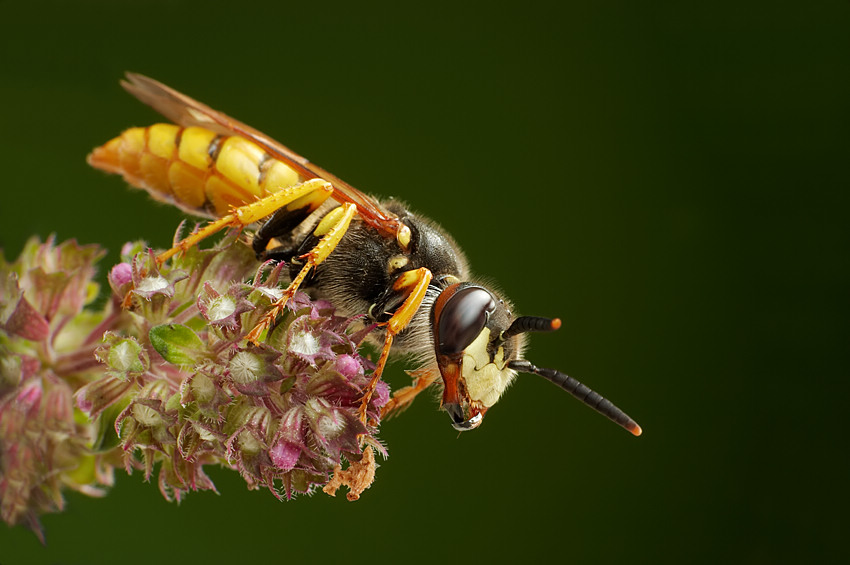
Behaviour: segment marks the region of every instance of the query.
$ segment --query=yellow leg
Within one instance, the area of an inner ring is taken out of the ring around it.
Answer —
[[[393,286],[394,290],[403,291],[408,294],[404,302],[396,311],[387,323],[385,342],[375,370],[361,400],[361,405],[359,409],[359,416],[364,425],[367,423],[367,408],[387,361],[394,337],[404,330],[410,322],[421,304],[426,294],[427,288],[432,278],[432,273],[426,268],[422,267],[416,270],[403,273],[396,281]]]
[[[279,209],[308,194],[317,191],[326,193],[327,197],[333,193],[333,186],[322,179],[314,178],[294,186],[285,188],[255,202],[234,209],[228,214],[208,224],[198,231],[183,239],[170,249],[160,254],[157,258],[157,262],[161,264],[176,254],[187,250],[206,238],[227,227],[243,228],[267,217]]]
[[[322,239],[310,252],[300,257],[305,260],[305,264],[278,300],[276,300],[269,312],[265,314],[258,324],[245,338],[258,345],[262,333],[267,330],[282,311],[288,301],[295,293],[311,269],[326,259],[335,248],[347,230],[351,221],[357,212],[357,207],[353,204],[347,203],[335,209],[325,216],[314,231],[315,235],[322,235]]]

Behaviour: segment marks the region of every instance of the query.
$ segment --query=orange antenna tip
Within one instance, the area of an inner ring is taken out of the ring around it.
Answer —
[[[552,330],[557,330],[561,327],[562,321],[558,318],[556,318],[551,321],[551,326]]]

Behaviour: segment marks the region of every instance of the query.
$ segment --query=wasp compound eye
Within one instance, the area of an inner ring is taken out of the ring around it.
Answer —
[[[447,355],[455,355],[462,352],[473,342],[483,329],[489,317],[496,310],[496,302],[490,292],[480,287],[468,287],[457,291],[446,303],[439,314],[438,328],[439,342],[437,349],[440,354]]]

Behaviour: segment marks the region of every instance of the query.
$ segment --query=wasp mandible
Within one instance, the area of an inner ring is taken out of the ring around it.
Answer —
[[[365,315],[378,325],[375,337],[382,351],[363,400],[360,414],[365,424],[365,409],[391,353],[411,354],[420,361],[411,385],[397,391],[384,409],[384,416],[407,407],[419,392],[442,379],[442,408],[450,415],[454,428],[462,431],[475,429],[519,372],[542,376],[636,436],[642,433],[638,424],[608,400],[571,377],[555,370],[538,367],[523,358],[527,333],[557,330],[560,320],[516,315],[508,299],[472,279],[464,253],[450,235],[432,222],[395,201],[381,201],[368,196],[260,132],[150,78],[128,72],[123,88],[174,123],[129,129],[89,154],[88,163],[97,168],[122,175],[129,184],[147,190],[155,199],[173,204],[192,215],[212,218],[211,222],[157,257],[160,263],[226,227],[242,229],[259,224],[251,243],[259,259],[287,262],[292,280],[267,316],[246,337],[257,343],[295,292],[303,287],[317,297],[331,301],[343,315]]]

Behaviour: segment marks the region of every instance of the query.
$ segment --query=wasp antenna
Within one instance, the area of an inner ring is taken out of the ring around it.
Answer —
[[[510,327],[502,333],[503,340],[518,334],[530,332],[544,332],[553,331],[559,329],[561,325],[561,320],[557,318],[553,319],[531,316],[520,316],[514,320]]]
[[[641,435],[642,431],[641,427],[625,413],[611,402],[577,380],[561,372],[551,369],[539,368],[525,360],[516,360],[508,363],[508,367],[519,372],[539,375],[566,391],[583,403],[611,420],[636,436]]]

